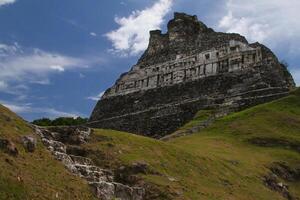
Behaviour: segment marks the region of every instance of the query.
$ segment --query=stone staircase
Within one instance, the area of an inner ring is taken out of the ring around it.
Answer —
[[[104,200],[142,200],[146,191],[142,188],[138,187],[131,187],[120,183],[114,182],[114,173],[110,170],[102,169],[95,165],[91,159],[85,157],[73,155],[67,153],[67,145],[60,141],[62,137],[61,133],[56,132],[52,132],[44,128],[34,126],[35,132],[40,136],[43,143],[47,148],[54,156],[57,160],[61,161],[68,170],[74,174],[86,180],[92,188],[95,194],[99,199]],[[88,128],[84,128],[86,130],[79,130],[83,128],[78,127],[72,131],[75,132],[76,140],[82,143],[86,141],[92,131]],[[74,140],[74,133],[72,136]]]

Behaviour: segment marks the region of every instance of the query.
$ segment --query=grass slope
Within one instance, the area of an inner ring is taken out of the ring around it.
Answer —
[[[220,119],[207,129],[192,135],[178,138],[165,142],[121,132],[106,130],[96,130],[92,140],[84,147],[90,151],[89,156],[100,165],[108,167],[117,168],[123,165],[130,165],[135,162],[146,162],[155,173],[147,173],[137,175],[147,183],[152,185],[158,195],[152,195],[151,199],[230,199],[255,200],[284,199],[281,194],[264,186],[263,177],[270,172],[270,167],[276,162],[283,162],[292,169],[300,169],[300,155],[297,147],[300,143],[300,90],[298,89],[289,96],[273,102],[257,106],[228,116]],[[299,179],[295,181],[280,180],[288,185],[291,194],[295,197],[300,197],[300,184]],[[194,124],[197,124],[197,120],[201,121],[202,117],[197,116],[194,121],[188,123],[186,127],[190,127]],[[257,145],[250,141],[266,141],[261,145]]]
[[[50,154],[43,146],[39,140],[37,150],[33,153],[27,153],[22,146],[20,140],[22,135],[34,135],[32,129],[20,118],[6,108],[0,105],[0,139],[9,139],[15,143],[18,149],[19,153],[18,157],[13,157],[0,150],[0,200],[22,200],[33,199],[37,200],[60,199],[94,199],[87,183],[67,172],[62,164],[58,161],[54,160]]]

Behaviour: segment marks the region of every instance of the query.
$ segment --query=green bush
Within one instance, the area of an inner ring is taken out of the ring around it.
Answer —
[[[87,118],[77,117],[78,118],[66,117],[60,117],[53,120],[52,120],[48,118],[43,118],[35,120],[31,123],[40,126],[69,126],[80,125],[85,124],[88,120]]]

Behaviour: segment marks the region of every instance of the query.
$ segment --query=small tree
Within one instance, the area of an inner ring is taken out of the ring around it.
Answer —
[[[43,119],[38,119],[33,121],[32,123],[39,126],[51,126],[52,121],[48,118],[41,118]]]
[[[57,119],[51,120],[47,118],[38,119],[33,121],[32,123],[39,126],[70,126],[81,125],[87,123],[88,119],[86,118],[79,117],[75,118],[69,117],[58,117]]]

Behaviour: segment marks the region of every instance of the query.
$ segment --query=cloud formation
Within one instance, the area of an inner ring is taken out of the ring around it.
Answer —
[[[23,48],[16,43],[12,45],[0,44],[0,81],[1,79],[0,87],[0,91],[4,91],[4,89],[11,90],[11,87],[16,85],[20,83],[24,84],[31,83],[42,84],[49,83],[48,75],[56,73],[61,73],[67,70],[75,68],[82,68],[86,67],[88,63],[84,59],[75,58],[63,55],[56,53],[46,52],[42,50],[38,49],[31,49]]]
[[[26,114],[30,113],[37,114],[42,114],[50,118],[65,117],[72,117],[76,118],[77,117],[81,115],[75,112],[74,113],[70,113],[62,111],[57,110],[53,108],[42,107],[33,107],[29,104],[14,104],[2,101],[2,104],[14,112],[21,114],[26,113]]]
[[[133,11],[130,16],[126,17],[116,17],[115,21],[120,27],[116,30],[110,32],[104,35],[112,42],[113,47],[113,51],[119,53],[123,55],[135,55],[146,49],[148,44],[149,36],[149,31],[160,28],[167,13],[170,11],[173,4],[173,0],[158,0],[153,6],[140,11],[140,10]]]
[[[258,41],[266,43],[274,48],[274,47],[278,47],[283,45],[288,47],[289,51],[296,51],[300,44],[300,37],[299,39],[300,31],[300,11],[299,13],[300,4],[300,0],[254,0],[250,1],[238,0],[227,0],[226,7],[226,13],[219,22],[219,27],[227,32],[236,32],[246,36],[249,41],[254,42]]]
[[[98,94],[99,95],[87,97],[87,99],[91,100],[96,101],[100,100],[103,95],[104,95],[105,91],[103,91]]]
[[[293,76],[295,82],[298,87],[300,86],[300,69],[297,69],[295,68],[291,70],[291,72]]]
[[[0,7],[4,5],[13,3],[17,0],[0,0]]]

